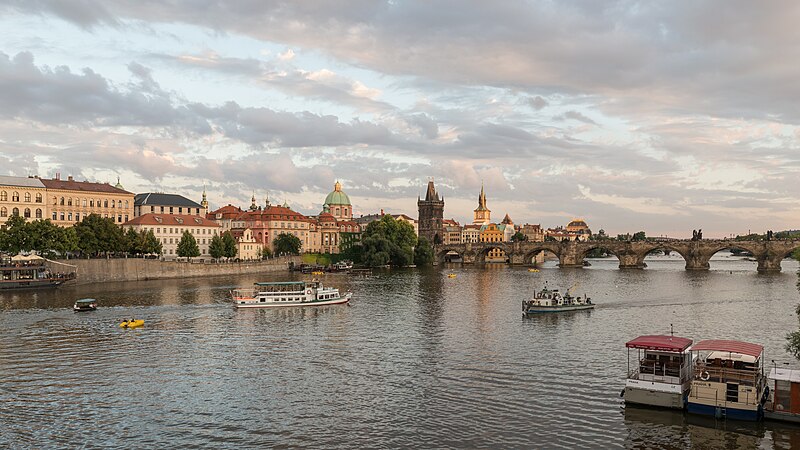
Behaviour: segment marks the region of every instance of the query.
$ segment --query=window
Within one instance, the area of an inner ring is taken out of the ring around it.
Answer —
[[[169,207],[169,212],[171,215],[174,211],[172,210],[174,209],[173,207]]]
[[[75,221],[78,222],[80,221],[80,213],[76,213],[75,216]]]
[[[73,205],[72,198],[67,198],[67,206],[71,206]]]
[[[66,213],[62,212],[60,214],[60,220],[63,221],[65,220],[65,214]]]
[[[110,202],[111,208],[115,208],[116,203],[113,200]]]
[[[82,201],[81,202],[83,207],[86,207],[87,205],[87,201],[86,199],[82,199]]]
[[[105,208],[108,208],[108,200],[106,200],[108,199],[104,200],[103,204]]]
[[[31,217],[31,212],[30,208],[25,208],[24,213],[24,218],[26,218],[26,219]]]
[[[43,203],[43,197],[41,193],[37,193],[35,198],[35,202],[38,203]]]
[[[128,222],[128,217],[130,216],[126,215],[123,217],[125,218],[125,222]]]
[[[118,208],[120,208],[121,210],[122,206],[122,201],[120,200],[118,200]]]
[[[31,202],[31,194],[28,192],[26,192],[24,196],[25,200],[25,202]]]
[[[162,205],[160,208],[160,212],[163,213],[164,213],[164,208]]]
[[[89,207],[92,208],[94,207],[94,199],[90,199],[89,202]]]
[[[72,221],[73,214],[71,213],[72,212],[68,213],[68,220],[71,221]]]
[[[6,191],[0,191],[0,201],[7,201],[8,196]]]
[[[5,207],[0,207],[0,217],[7,217],[7,208]]]
[[[12,201],[15,202],[19,202],[19,193],[15,191],[15,192],[12,193]]]
[[[52,220],[55,221],[57,220],[57,212],[53,212],[52,215]]]
[[[118,223],[122,223],[122,215],[118,215],[117,218]]]
[[[151,213],[154,212],[155,208],[155,207],[151,205],[150,207],[150,211]]]
[[[60,204],[61,206],[65,205],[65,201],[64,197],[61,197],[60,200]]]
[[[179,214],[182,214],[182,207],[179,207],[178,210]]]
[[[12,212],[12,216],[19,216],[19,209],[15,207],[16,208],[13,208]]]
[[[125,202],[125,207],[126,209],[129,208],[129,202],[127,199]]]

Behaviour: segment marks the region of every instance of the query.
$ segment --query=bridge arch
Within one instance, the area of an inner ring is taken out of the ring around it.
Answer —
[[[636,256],[638,256],[637,264],[643,267],[647,266],[645,259],[655,251],[670,252],[676,253],[682,257],[685,262],[689,260],[687,250],[678,246],[663,242],[658,242],[644,248],[642,252]]]
[[[538,255],[543,253],[546,254],[548,253],[554,255],[558,260],[560,265],[561,256],[559,251],[551,246],[537,245],[538,246],[529,247],[525,249],[523,255],[522,264],[529,265],[538,265],[535,259]]]
[[[494,243],[490,242],[486,242],[478,249],[476,249],[475,256],[475,262],[481,264],[489,262],[494,262],[508,264],[512,262],[513,251],[511,246],[501,242]],[[493,250],[499,250],[499,252],[493,252]]]

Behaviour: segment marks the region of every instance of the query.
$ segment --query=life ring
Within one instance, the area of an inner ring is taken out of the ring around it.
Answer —
[[[311,289],[308,289],[307,292],[308,296],[309,295],[312,293]]]
[[[704,381],[708,381],[710,379],[710,375],[708,371],[702,371],[700,375],[700,379]]]

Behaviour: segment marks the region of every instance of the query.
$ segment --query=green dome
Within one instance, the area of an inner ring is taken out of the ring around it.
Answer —
[[[329,193],[325,200],[325,205],[345,205],[350,206],[351,204],[349,197],[341,189],[341,184],[337,181],[334,188],[333,192]]]

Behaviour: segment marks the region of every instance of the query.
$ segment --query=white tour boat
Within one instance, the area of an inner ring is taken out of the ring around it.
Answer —
[[[630,403],[670,408],[681,409],[685,407],[693,376],[691,355],[687,350],[692,343],[691,339],[669,335],[644,335],[625,343],[628,350],[628,374],[622,396],[626,404]],[[630,352],[631,348],[637,350],[636,366],[631,369]]]
[[[522,302],[523,314],[531,314],[580,310],[593,309],[595,306],[589,297],[574,297],[567,293],[561,294],[558,289],[550,290],[546,287],[539,291],[535,292],[533,299]]]
[[[758,344],[728,340],[706,340],[693,345],[689,350],[696,355],[694,366],[695,378],[692,382],[691,391],[688,398],[688,413],[710,415],[720,418],[753,421],[763,419],[764,405],[768,397],[767,381],[763,369],[763,347]]]
[[[324,287],[320,281],[313,281],[271,282],[261,282],[255,283],[255,288],[246,288],[233,290],[231,294],[236,307],[245,308],[280,307],[301,306],[320,306],[347,303],[351,299],[352,293],[341,294],[337,288]]]

